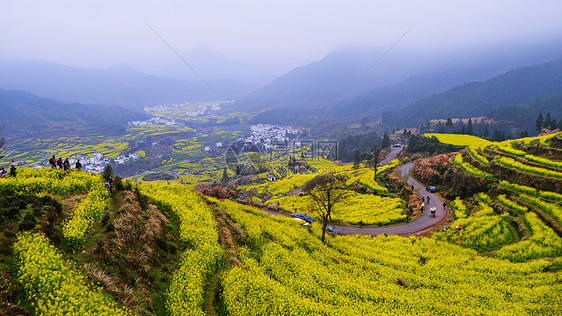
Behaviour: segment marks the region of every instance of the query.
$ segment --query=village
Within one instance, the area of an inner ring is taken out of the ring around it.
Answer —
[[[140,159],[139,155],[135,153],[131,153],[127,155],[120,155],[113,159],[105,157],[103,154],[98,152],[93,154],[90,156],[83,155],[85,156],[68,157],[69,163],[70,161],[70,166],[74,167],[78,161],[80,162],[84,171],[99,174],[103,172],[104,168],[108,165],[112,164],[119,165],[123,164]],[[38,169],[49,166],[46,164],[41,163],[37,163],[32,165],[24,165],[24,166],[33,168]]]

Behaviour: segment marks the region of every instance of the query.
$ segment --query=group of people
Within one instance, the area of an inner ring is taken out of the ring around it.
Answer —
[[[17,166],[17,162],[16,164],[15,160],[12,160],[11,167],[10,165],[9,171],[10,169],[9,173],[11,177],[16,177],[17,171],[16,173]],[[0,167],[0,177],[6,177],[8,173],[8,172],[4,167]]]
[[[69,159],[67,158],[63,161],[61,157],[57,160],[54,154],[49,160],[49,164],[50,164],[52,168],[59,169],[68,170],[71,168]],[[78,159],[75,164],[75,168],[81,171],[82,165]]]

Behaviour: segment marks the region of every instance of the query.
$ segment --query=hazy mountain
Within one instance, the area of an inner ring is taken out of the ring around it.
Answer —
[[[201,46],[186,54],[184,58],[194,70],[206,80],[231,80],[244,83],[256,87],[260,87],[270,83],[275,77],[275,75],[264,70],[259,66],[228,57],[220,52]],[[175,56],[171,56],[170,60],[164,66],[153,70],[157,73],[172,77],[192,81],[200,80],[184,63]]]
[[[542,113],[544,118],[549,112],[554,119],[556,119],[559,123],[562,118],[562,94],[536,100],[528,104],[521,106],[516,106],[502,107],[491,110],[485,115],[490,118],[491,118],[495,121],[505,122],[506,125],[518,127],[522,131],[527,130],[532,136],[535,130],[537,117]]]
[[[20,137],[37,137],[48,138],[60,136],[78,136],[82,133],[101,132],[105,135],[124,132],[127,122],[133,120],[145,119],[146,115],[127,110],[118,106],[112,106],[90,105],[78,103],[65,103],[49,98],[44,98],[24,91],[0,89],[0,107],[2,111],[0,118],[0,125],[5,126],[5,134]]]
[[[69,102],[91,103],[106,105],[118,105],[132,109],[139,110],[145,106],[168,103],[219,100],[215,93],[199,80],[195,81],[188,81],[172,78],[149,75],[138,71],[124,64],[119,64],[106,69],[85,69],[36,60],[5,59],[0,61],[0,87],[6,89],[13,89],[29,91],[36,94]],[[226,100],[236,99],[253,89],[248,85],[228,80],[207,81],[219,95]]]
[[[357,121],[360,117],[381,118],[382,112],[407,106],[434,94],[441,93],[452,87],[471,81],[488,79],[515,68],[542,63],[562,57],[562,41],[533,43],[515,43],[479,48],[433,52],[410,51],[398,49],[393,50],[371,69],[376,60],[383,54],[384,50],[366,47],[356,47],[337,50],[329,54],[320,60],[294,69],[286,74],[277,78],[270,84],[237,101],[237,105],[244,109],[253,108],[269,109],[257,117],[254,121],[265,122],[269,120],[292,122],[296,117],[301,121],[305,120],[304,115],[310,115],[312,120],[316,117],[330,117],[342,121]],[[293,115],[296,109],[300,115]],[[369,70],[368,76],[361,77]]]
[[[492,109],[502,106],[524,105],[537,99],[555,95],[562,93],[562,59],[544,64],[515,69],[485,81],[467,83],[450,89],[444,93],[433,95],[423,100],[401,109],[384,113],[382,122],[385,126],[402,128],[415,126],[424,121],[431,119],[450,117],[454,118],[482,116]]]
[[[307,106],[323,105],[336,102],[372,65],[376,59],[383,53],[383,49],[368,47],[352,47],[333,51],[320,60],[294,69],[276,79],[270,84],[251,93],[246,97],[237,102],[240,106],[248,108],[291,108]],[[373,87],[384,85],[402,79],[403,71],[389,69],[389,63],[381,63],[375,72],[371,72],[352,89],[346,97],[360,94],[366,92]]]

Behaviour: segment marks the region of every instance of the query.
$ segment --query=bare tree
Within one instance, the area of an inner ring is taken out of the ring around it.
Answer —
[[[316,177],[305,185],[305,190],[312,201],[312,205],[315,213],[319,216],[322,222],[322,235],[321,239],[324,243],[327,226],[332,220],[331,216],[335,206],[337,204],[343,200],[345,192],[343,189],[344,182],[339,178],[331,174],[324,174]]]
[[[376,178],[377,170],[379,162],[380,151],[381,151],[379,147],[375,145],[373,148],[373,158],[372,163],[373,161],[374,175],[374,180],[376,183]]]

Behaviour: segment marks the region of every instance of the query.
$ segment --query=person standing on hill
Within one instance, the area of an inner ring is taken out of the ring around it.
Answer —
[[[68,159],[69,158],[66,158],[63,164],[64,171],[65,170],[71,169],[70,168],[70,163]]]
[[[7,173],[7,171],[3,168],[5,167],[0,167],[0,178],[3,177],[5,177]]]
[[[58,162],[57,160],[57,165],[59,169],[62,169],[63,167],[63,163],[62,158],[59,157]]]
[[[78,159],[75,165],[75,167],[77,170],[81,170],[82,166],[82,165]]]
[[[56,165],[57,161],[56,160],[55,155],[53,155],[52,158],[49,159],[49,163],[51,166],[51,167],[56,169]]]
[[[16,177],[16,167],[15,163],[12,163],[11,167],[10,168],[10,176],[12,177]]]

